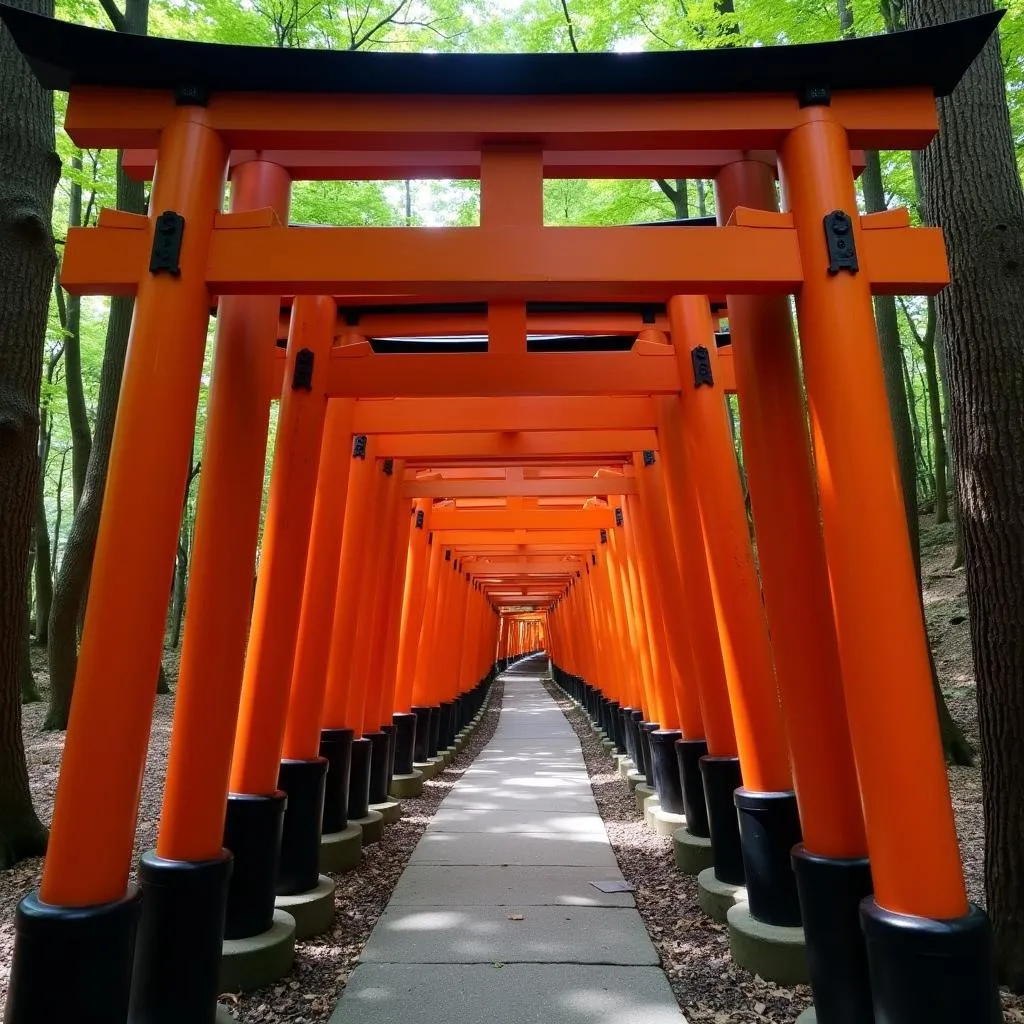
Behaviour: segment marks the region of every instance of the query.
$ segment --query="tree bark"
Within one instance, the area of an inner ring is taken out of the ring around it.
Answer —
[[[949,522],[949,504],[947,474],[947,455],[944,424],[942,414],[941,392],[936,355],[936,323],[937,317],[934,298],[928,298],[928,319],[924,333],[920,340],[927,390],[927,395],[932,425],[933,445],[933,463],[935,483],[935,523],[940,524]]]
[[[46,834],[32,806],[21,728],[21,702],[28,634],[27,592],[28,563],[37,494],[39,466],[38,433],[43,351],[50,291],[56,259],[51,227],[53,197],[61,168],[55,150],[52,94],[39,87],[5,29],[0,30],[0,209],[0,481],[0,666],[0,869],[45,850]],[[17,7],[52,17],[53,0],[14,0]]]
[[[939,102],[940,134],[923,154],[921,171],[928,214],[945,232],[953,283],[938,296],[937,307],[948,359],[949,416],[964,533],[967,590],[982,747],[982,792],[986,826],[985,865],[987,906],[994,926],[1000,979],[1016,991],[1024,990],[1024,805],[1024,648],[1020,632],[1024,617],[1024,518],[1024,350],[1020,334],[1024,316],[1024,199],[1017,167],[998,37],[994,35],[952,96]],[[992,10],[991,0],[906,0],[907,27],[921,27]]]
[[[31,639],[27,628],[24,634],[21,655],[20,690],[21,704],[35,703],[41,701],[41,696],[38,691],[31,664]],[[31,608],[31,595],[26,587],[26,609]],[[26,581],[30,578],[31,572],[26,577]]]
[[[49,630],[50,697],[44,729],[66,729],[77,664],[78,626],[83,618],[97,535],[134,301],[125,297],[111,298],[93,439],[81,495],[69,533],[55,587]],[[145,213],[143,183],[130,180],[124,172],[118,153],[117,176],[117,205],[119,209],[135,213]],[[146,34],[148,15],[148,0],[128,0],[124,16],[112,19],[117,30],[138,34]]]

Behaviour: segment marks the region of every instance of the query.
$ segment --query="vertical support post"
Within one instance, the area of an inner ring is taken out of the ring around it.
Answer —
[[[963,1020],[993,1021],[1000,1017],[987,915],[967,903],[932,690],[926,638],[908,537],[871,300],[870,268],[832,272],[826,237],[826,217],[839,210],[848,215],[855,247],[861,240],[846,131],[826,105],[804,108],[801,123],[786,136],[780,153],[784,190],[800,242],[804,281],[796,303],[840,658],[876,895],[861,905],[878,1020],[927,1019],[937,1024]]]
[[[14,958],[5,1015],[8,1024],[42,1024],[78,1016],[85,1005],[97,1019],[122,1019],[127,1015],[139,894],[128,882],[140,789],[152,714],[169,590],[203,363],[210,301],[204,276],[209,245],[222,194],[228,152],[200,106],[177,107],[161,135],[151,208],[157,213],[173,210],[185,220],[178,274],[150,273],[142,266],[120,397],[73,700],[41,889],[19,903]],[[83,850],[95,848],[96,836],[103,836],[103,852],[83,860]],[[66,965],[59,984],[53,984],[52,963]],[[153,239],[157,218],[150,216],[146,237]],[[117,742],[111,742],[111,722],[117,722]]]

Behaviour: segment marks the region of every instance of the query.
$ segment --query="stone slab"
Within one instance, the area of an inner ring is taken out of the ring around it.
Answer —
[[[247,991],[268,985],[288,973],[294,960],[295,930],[295,921],[287,912],[275,910],[271,928],[255,936],[237,939],[224,940],[218,978],[218,992]]]
[[[655,795],[654,789],[644,781],[638,784],[634,790],[634,795],[635,803],[638,813],[644,815],[644,804],[648,797]]]
[[[694,836],[684,827],[676,830],[673,834],[674,853],[676,866],[681,873],[692,876],[699,876],[704,870],[713,867],[713,853],[710,838]]]
[[[364,847],[380,841],[383,830],[383,818],[378,812],[370,810],[366,817],[357,819],[349,819],[349,824],[359,826],[362,831],[362,843]]]
[[[320,934],[330,929],[334,919],[334,902],[335,882],[327,875],[320,875],[317,886],[307,892],[291,895],[277,896],[275,902],[276,908],[285,912],[293,917],[295,924],[295,939],[301,939]]]
[[[574,789],[570,790],[547,789],[534,791],[506,788],[496,781],[488,783],[480,780],[472,785],[467,782],[454,789],[444,800],[444,808],[460,807],[484,810],[506,810],[527,809],[532,812],[553,813],[596,812],[596,804],[591,790]]]
[[[517,833],[493,835],[475,833],[457,834],[427,831],[410,858],[409,864],[583,866],[617,870],[617,862],[606,836],[570,836],[554,833]]]
[[[400,802],[392,799],[382,803],[369,804],[370,810],[380,814],[382,818],[383,824],[392,824],[400,820],[402,813],[402,806]]]
[[[362,828],[357,825],[350,824],[342,832],[328,833],[321,835],[319,867],[322,872],[343,873],[356,868],[361,861],[362,839]]]
[[[721,881],[715,876],[713,866],[698,873],[698,902],[701,908],[709,917],[721,923],[726,923],[728,913],[731,908],[746,901],[746,890],[744,886],[737,886]]]
[[[424,777],[421,771],[415,769],[411,774],[393,775],[389,789],[389,795],[397,799],[414,798],[422,795],[424,784]]]
[[[648,827],[653,829],[653,813],[660,809],[660,799],[656,793],[644,799],[643,811],[643,815],[645,823]]]
[[[668,838],[672,838],[678,830],[685,826],[686,818],[684,814],[673,813],[665,810],[660,806],[654,808],[650,808],[647,817],[647,824],[656,834]]]
[[[557,906],[538,906],[510,913],[515,907],[412,908],[389,907],[380,918],[359,959],[364,963],[441,963],[545,962],[585,964],[656,965],[660,962],[637,911],[630,909]]]
[[[817,1024],[816,1008],[812,1006],[805,1010],[797,1017],[796,1024]]]
[[[614,740],[608,739],[606,738],[601,740],[601,745],[606,753],[611,753],[614,749],[616,745]]]
[[[663,972],[659,968],[507,963],[500,967],[492,965],[386,965],[360,964],[348,980],[344,994],[329,1024],[391,1024],[414,1021],[418,1024],[560,1024],[686,1024]]]
[[[641,784],[646,785],[646,775],[634,769],[627,772],[626,781],[631,791],[635,792],[636,788]]]
[[[236,1018],[233,1017],[227,1007],[218,1005],[215,1016],[215,1024],[235,1024]]]
[[[603,893],[590,882],[620,881],[622,877],[618,870],[595,869],[591,867],[464,866],[456,873],[446,866],[410,865],[403,873],[391,897],[390,906],[397,907],[543,906],[634,907],[634,898],[630,892]]]
[[[435,814],[428,826],[428,831],[456,833],[477,833],[498,834],[521,833],[563,833],[567,835],[585,835],[605,838],[607,834],[602,820],[597,813],[549,813],[527,810],[477,810],[470,808],[447,807],[445,802]]]
[[[751,916],[748,903],[740,903],[728,909],[727,919],[731,954],[737,964],[767,980],[783,985],[808,983],[809,979],[804,933],[801,927],[782,927],[761,922]]]
[[[635,766],[632,760],[627,756],[623,756],[618,759],[618,773],[623,780],[627,779],[630,773],[631,772],[635,771]]]

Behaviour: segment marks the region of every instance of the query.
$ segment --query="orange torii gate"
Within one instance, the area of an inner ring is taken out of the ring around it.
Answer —
[[[218,47],[99,32],[0,7],[0,16],[45,86],[70,92],[66,128],[78,146],[156,151],[151,215],[104,211],[97,227],[69,233],[62,282],[72,292],[137,298],[51,843],[39,893],[21,902],[7,1022],[31,1024],[89,1013],[104,1020],[132,1021],[212,1020],[226,898],[235,935],[271,929],[274,888],[301,894],[312,880],[307,836],[284,835],[281,878],[275,865],[285,797],[323,779],[322,741],[359,744],[364,767],[388,714],[410,695],[446,704],[485,672],[501,621],[480,589],[463,585],[433,552],[418,584],[434,597],[414,630],[401,580],[405,466],[375,453],[380,434],[352,430],[362,399],[625,396],[654,402],[658,447],[630,451],[635,494],[608,495],[616,524],[543,621],[560,680],[615,724],[617,640],[643,640],[627,695],[663,725],[698,709],[710,756],[701,759],[717,872],[744,872],[753,920],[788,927],[802,915],[821,1024],[842,1019],[844,1005],[886,1021],[990,1020],[998,1013],[986,917],[965,899],[872,316],[872,293],[935,293],[948,279],[941,232],[911,227],[905,211],[859,216],[853,187],[856,148],[922,148],[936,133],[935,96],[949,94],[994,28],[998,15],[900,35],[803,46],[634,55],[372,55]],[[157,852],[142,859],[143,900],[127,883],[155,674],[211,300],[219,321],[188,621]],[[392,174],[418,164],[480,168],[481,226],[443,230],[286,227],[292,174]],[[548,174],[663,173],[674,160],[715,179],[720,223],[684,229],[545,227],[542,186]],[[357,325],[338,346],[339,310],[374,303],[484,303],[486,351],[383,350]],[[531,303],[662,304],[627,351],[543,351],[531,342]],[[727,433],[712,303],[727,304],[764,595],[762,606]],[[249,606],[280,299],[292,299],[275,460],[252,626]],[[464,658],[445,645],[443,588],[473,627]],[[555,457],[535,438],[460,463]],[[787,296],[795,295],[811,436],[807,437]],[[734,806],[740,812],[739,856],[722,844]],[[789,873],[789,845],[804,830],[795,857],[799,906]],[[232,176],[232,211],[220,212],[225,175]],[[51,983],[52,960],[68,965],[60,987]],[[397,667],[378,678],[369,671],[378,657]],[[487,533],[449,534],[468,545]],[[536,626],[513,649],[541,640]],[[778,170],[786,210],[775,208]]]

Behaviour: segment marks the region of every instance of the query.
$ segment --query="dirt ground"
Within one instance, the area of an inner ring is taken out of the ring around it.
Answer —
[[[672,871],[657,871],[657,898],[649,908],[663,911],[649,916],[649,926],[684,1009],[694,1021],[732,1022],[765,1021],[788,1024],[807,1001],[807,990],[773,987],[732,966],[725,937],[683,914],[674,922],[666,919],[663,912],[690,899],[689,881]],[[953,716],[976,749],[979,742],[963,569],[953,570],[953,529],[924,517],[921,524],[925,608],[932,647],[942,687]],[[331,962],[329,993],[319,986],[313,999],[299,1000],[298,996],[327,965],[323,963],[324,948],[309,951],[320,962],[318,972],[308,970],[312,963],[275,988],[231,1004],[242,1021],[327,1021],[334,995],[347,972],[346,965],[358,952],[398,875],[389,872],[387,881],[377,876],[371,860],[350,877],[366,873],[374,908],[362,911],[357,883],[344,886],[355,905],[344,912],[348,919],[358,918],[360,941],[347,940],[337,952],[343,962]],[[983,826],[979,766],[949,769],[949,776],[969,895],[983,905]],[[25,706],[23,727],[33,799],[43,822],[50,820],[64,734],[41,731],[45,704]],[[135,856],[154,846],[173,710],[173,696],[158,697],[143,788]],[[36,858],[0,874],[0,1005],[5,997],[13,940],[13,912],[19,898],[38,884],[41,861]],[[629,826],[629,834],[611,835],[623,861],[626,846],[633,845],[653,853],[650,841],[636,831],[636,822],[618,822],[620,799],[601,807],[611,834]],[[440,792],[426,800],[398,841],[410,850],[440,796]],[[1024,1000],[1005,997],[1006,1021],[1024,1023]],[[33,651],[35,673],[44,696],[47,682],[45,652]],[[595,791],[599,796],[614,783],[596,763],[592,769]],[[177,654],[168,650],[164,662],[172,688],[177,676]],[[689,985],[685,979],[695,970],[702,975],[699,985]],[[622,868],[630,878],[628,862]]]

